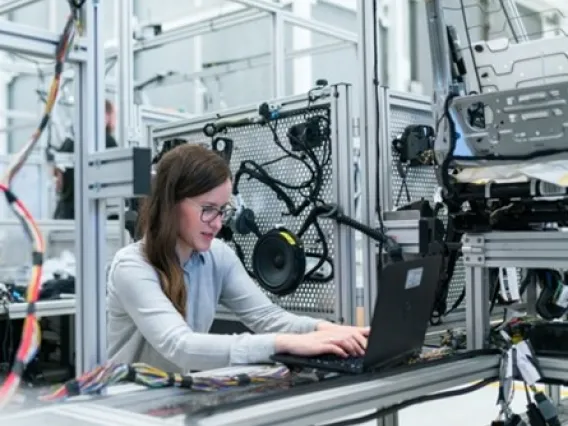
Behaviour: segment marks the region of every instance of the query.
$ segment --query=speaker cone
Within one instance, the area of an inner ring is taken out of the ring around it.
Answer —
[[[267,291],[273,294],[281,296],[287,295],[293,293],[303,281],[306,267],[306,259],[304,249],[301,240],[288,230],[280,228],[276,228],[263,235],[258,239],[253,251],[252,262],[253,271],[260,286]]]

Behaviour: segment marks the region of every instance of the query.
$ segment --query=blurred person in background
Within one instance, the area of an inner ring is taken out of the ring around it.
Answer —
[[[53,174],[55,182],[55,189],[58,196],[58,202],[53,217],[54,219],[65,220],[70,220],[74,219],[74,210],[75,206],[74,193],[74,168],[56,163],[53,169]],[[113,104],[109,100],[105,100],[105,121],[106,143],[106,148],[116,148],[118,145],[113,135],[116,127],[116,110]],[[70,154],[74,153],[74,140],[71,138],[66,138],[57,150],[57,154]]]

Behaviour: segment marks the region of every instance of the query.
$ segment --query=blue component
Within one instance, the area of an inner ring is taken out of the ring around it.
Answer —
[[[455,148],[453,154],[454,156],[467,157],[473,157],[474,155],[469,147],[463,137],[463,133],[458,121],[457,122],[454,117],[455,128],[456,132],[456,143]]]

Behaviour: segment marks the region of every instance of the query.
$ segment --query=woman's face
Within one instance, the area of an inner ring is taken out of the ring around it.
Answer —
[[[222,212],[228,208],[232,190],[232,184],[229,178],[225,183],[202,195],[192,198],[188,198],[179,203],[179,221],[180,239],[190,248],[199,252],[207,251],[215,237],[221,229],[223,224],[223,216]]]

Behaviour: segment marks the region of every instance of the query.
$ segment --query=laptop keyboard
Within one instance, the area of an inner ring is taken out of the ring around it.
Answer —
[[[349,357],[345,358],[334,355],[329,354],[325,355],[310,357],[304,357],[289,355],[278,355],[273,357],[276,361],[287,364],[304,367],[315,368],[323,370],[334,371],[349,373],[359,373],[363,371],[363,363],[364,357]]]

